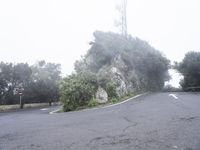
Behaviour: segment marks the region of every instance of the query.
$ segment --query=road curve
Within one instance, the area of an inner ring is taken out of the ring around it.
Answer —
[[[171,150],[175,149],[180,150],[200,150],[200,94],[196,93],[152,93],[113,107],[77,112],[61,113],[49,115],[49,112],[53,110],[53,108],[29,110],[16,112],[0,113],[0,150],[95,150]]]

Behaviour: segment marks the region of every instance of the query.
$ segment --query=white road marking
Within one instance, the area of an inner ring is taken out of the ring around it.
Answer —
[[[174,94],[170,94],[168,95],[174,98],[174,99],[178,99],[178,97]]]
[[[49,112],[49,114],[53,114],[61,110],[62,109],[59,109]]]
[[[39,109],[43,111],[44,111],[48,109],[46,108],[42,108],[44,109]]]
[[[172,147],[176,149],[178,148],[175,144],[175,146]]]

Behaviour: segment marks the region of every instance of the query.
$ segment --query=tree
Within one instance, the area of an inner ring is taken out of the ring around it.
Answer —
[[[14,88],[13,91],[16,90],[18,94],[20,97],[20,108],[23,108],[24,102],[22,98],[21,98],[24,93],[26,93],[26,89],[27,89],[31,81],[31,77],[32,71],[28,64],[20,63],[16,64],[18,65],[13,66],[13,81],[12,83]]]
[[[23,94],[22,97],[23,102],[21,106],[23,107],[23,103],[46,102],[50,102],[54,101],[58,101],[59,97],[59,92],[58,83],[61,78],[60,73],[61,73],[60,68],[60,64],[51,63],[47,63],[44,61],[39,61],[38,63],[32,66],[27,65],[29,64],[23,63],[14,64],[10,63],[5,63],[1,62],[0,65],[0,104],[19,104],[19,95],[16,94],[20,92],[24,93]]]
[[[32,102],[49,102],[50,106],[52,101],[58,101],[59,97],[59,87],[58,89],[59,82],[61,79],[61,75],[60,77],[61,72],[61,68],[60,64],[51,63],[47,63],[44,61],[39,61],[39,62],[32,66],[31,65],[32,73],[31,79],[32,77],[31,83],[28,90],[27,99],[29,99],[31,103]]]
[[[1,62],[0,65],[0,104],[7,104],[8,102],[7,103],[7,98],[6,98],[10,89],[12,74],[12,64],[8,64]]]
[[[14,92],[20,89],[24,89],[29,86],[28,85],[30,81],[31,73],[32,73],[31,68],[27,65],[29,64],[20,63],[15,65],[11,63],[4,63],[2,62],[0,66],[1,74],[0,73],[1,91],[1,97],[0,95],[1,103],[4,104],[15,104],[19,102],[18,96],[17,98],[14,94]]]
[[[187,88],[194,87],[199,87],[200,85],[200,66],[199,68],[200,64],[200,52],[196,52],[192,51],[190,52],[188,52],[185,56],[182,62],[178,64],[178,66],[176,67],[180,73],[184,76],[184,78],[181,82],[181,84],[182,88],[186,90]]]

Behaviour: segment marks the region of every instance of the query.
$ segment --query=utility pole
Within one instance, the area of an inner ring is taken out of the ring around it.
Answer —
[[[122,1],[121,4],[122,2],[121,7],[121,34],[126,37],[127,37],[127,0],[120,0]]]

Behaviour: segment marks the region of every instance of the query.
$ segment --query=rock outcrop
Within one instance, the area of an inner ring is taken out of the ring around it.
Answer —
[[[116,95],[120,97],[125,95],[131,92],[145,90],[160,90],[163,86],[166,79],[167,72],[169,63],[168,59],[162,55],[159,51],[155,49],[146,42],[137,38],[129,37],[130,38],[125,38],[121,35],[109,32],[107,33],[96,31],[94,34],[94,42],[91,42],[91,47],[88,51],[84,58],[79,62],[81,63],[76,63],[75,68],[77,72],[87,71],[95,74],[97,78],[97,84],[102,87],[107,91],[109,98],[116,97]],[[115,89],[109,87],[110,85],[113,86],[113,81],[115,84],[115,88],[116,93],[110,92],[110,89]],[[101,95],[99,91],[100,97],[104,97],[104,91]],[[79,65],[83,63],[85,65]]]
[[[108,100],[108,95],[106,91],[101,87],[99,86],[95,95],[96,99],[98,103],[106,103]]]

